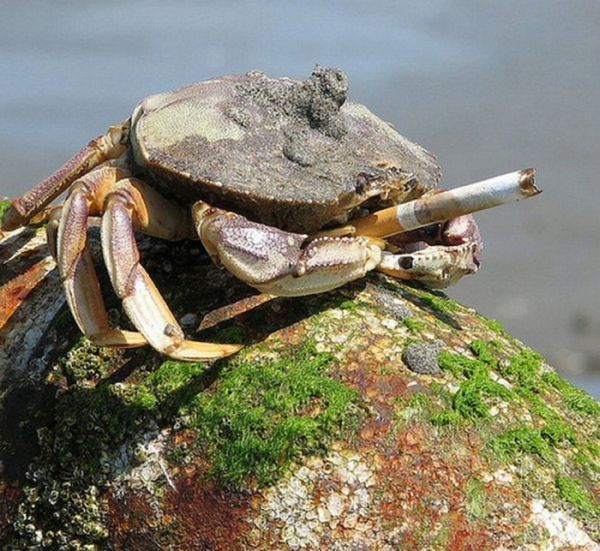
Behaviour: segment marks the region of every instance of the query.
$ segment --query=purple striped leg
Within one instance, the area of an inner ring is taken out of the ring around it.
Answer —
[[[22,196],[13,200],[10,208],[5,212],[0,230],[10,231],[27,224],[32,217],[43,210],[54,199],[64,191],[76,180],[107,160],[116,159],[126,151],[125,141],[128,133],[129,121],[110,127],[107,133],[94,139],[52,174]]]
[[[102,223],[102,247],[105,261],[114,290],[122,300],[124,308],[133,323],[155,349],[173,358],[182,360],[199,361],[221,358],[237,352],[242,346],[190,341],[185,339],[183,331],[146,271],[140,263],[139,252],[135,241],[134,228],[166,240],[176,240],[195,236],[189,212],[164,198],[155,190],[137,179],[129,178],[120,182],[107,196]]]
[[[107,313],[102,297],[99,283],[87,245],[87,217],[100,214],[105,196],[116,183],[128,175],[127,171],[111,167],[106,167],[93,171],[76,181],[64,205],[52,211],[47,227],[48,240],[52,254],[55,256],[65,291],[68,305],[80,330],[98,346],[135,347],[147,344],[143,336],[139,333],[110,328]]]

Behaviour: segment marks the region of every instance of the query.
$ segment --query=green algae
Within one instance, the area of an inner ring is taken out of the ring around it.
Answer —
[[[528,403],[530,412],[533,414],[546,421],[555,421],[561,419],[560,415],[545,402],[540,396],[537,391],[533,391],[528,388],[516,388],[515,390],[516,394]]]
[[[435,311],[445,313],[452,313],[457,311],[459,306],[456,301],[447,297],[443,295],[439,295],[431,293],[422,293],[420,296],[421,300]]]
[[[452,408],[462,419],[476,420],[489,419],[490,415],[489,400],[496,398],[506,400],[512,398],[513,394],[510,390],[490,378],[489,365],[495,363],[491,353],[483,341],[474,341],[471,345],[472,349],[480,355],[477,359],[469,358],[459,354],[442,351],[438,359],[438,364],[443,371],[448,372],[458,378],[463,377],[467,379],[462,381],[458,389],[452,398]],[[445,422],[455,420],[456,416],[446,416],[436,420]]]
[[[471,520],[480,520],[484,518],[488,515],[489,501],[485,486],[481,480],[473,476],[467,483],[465,488],[466,506],[466,510],[467,514]]]
[[[541,378],[543,382],[557,390],[560,394],[563,401],[571,410],[581,414],[594,415],[600,415],[600,404],[591,396],[582,390],[574,386],[565,379],[554,372],[548,372],[543,374]]]
[[[599,481],[600,469],[600,462],[597,461],[592,457],[583,451],[578,451],[573,458],[575,462],[581,470],[582,473],[588,478],[595,481]]]
[[[487,374],[482,373],[478,373],[461,384],[453,399],[453,409],[464,418],[473,420],[482,419],[487,419],[490,417],[488,399],[493,398],[509,399],[513,395],[510,391],[499,383],[491,379]]]
[[[438,427],[449,427],[454,426],[458,424],[462,421],[460,414],[455,411],[444,411],[436,413],[429,416],[428,421],[431,425]]]
[[[312,341],[306,341],[297,351],[286,351],[279,360],[257,361],[246,359],[244,353],[237,359],[226,363],[212,387],[201,393],[193,382],[202,380],[206,373],[205,364],[167,360],[138,385],[154,396],[162,409],[180,414],[196,432],[198,441],[212,465],[210,474],[225,486],[238,487],[252,477],[260,486],[272,483],[284,472],[291,462],[306,454],[324,452],[330,442],[355,426],[359,412],[357,393],[328,375],[336,360],[329,353],[318,353]]]
[[[596,517],[600,515],[600,506],[598,506],[581,480],[574,478],[564,476],[560,476],[555,479],[555,484],[560,498],[574,507],[579,516],[586,517]]]
[[[517,354],[511,357],[506,364],[500,364],[499,369],[501,375],[515,382],[518,387],[535,391],[541,389],[541,369],[543,361],[543,357],[539,354],[527,349],[523,349]]]
[[[542,370],[543,358],[540,354],[528,349],[523,349],[500,362],[497,354],[502,348],[493,341],[488,342],[481,340],[477,340],[470,343],[470,348],[477,358],[496,371],[511,384],[514,393],[527,403],[530,412],[547,421],[556,421],[560,419],[559,414],[554,410],[538,395],[549,387],[542,381]]]
[[[442,350],[438,358],[438,364],[443,371],[450,373],[456,377],[466,379],[461,381],[457,391],[452,394],[440,385],[435,385],[431,388],[432,394],[437,394],[437,401],[434,403],[429,395],[422,393],[414,393],[406,406],[413,410],[418,409],[431,425],[445,427],[458,424],[462,421],[474,421],[486,420],[490,419],[490,401],[497,399],[507,400],[513,397],[513,393],[504,386],[490,378],[488,365],[479,359],[468,358],[462,355]],[[419,396],[419,408],[415,408],[414,400]]]
[[[399,416],[405,420],[420,418],[437,427],[447,427],[454,426],[466,421],[475,422],[490,419],[490,402],[495,399],[508,399],[512,398],[512,392],[499,383],[490,378],[488,365],[480,360],[442,350],[438,358],[438,364],[441,369],[457,378],[462,379],[456,392],[449,391],[446,386],[438,383],[432,383],[429,388],[429,393],[418,392],[412,394],[410,398],[402,403],[404,410]]]
[[[498,320],[481,316],[480,318],[487,327],[491,330],[504,337],[509,337],[507,332]]]
[[[431,289],[420,283],[411,281],[405,281],[401,284],[393,279],[385,279],[381,282],[387,287],[394,291],[399,291],[404,295],[410,295],[415,299],[432,309],[437,314],[447,315],[455,312],[460,309],[460,304],[455,300],[449,297],[440,291]]]
[[[0,224],[2,221],[5,213],[11,205],[11,202],[8,200],[0,200]]]
[[[561,423],[556,422],[544,426],[540,428],[524,425],[512,428],[493,438],[486,445],[486,451],[493,456],[503,461],[508,462],[521,455],[527,455],[536,458],[549,465],[556,466],[557,462],[556,448],[577,445],[577,439],[573,430]]]
[[[555,404],[558,400],[550,401],[557,390],[559,400],[570,410],[580,414],[593,415],[598,412],[598,403],[584,392],[574,387],[560,376],[544,367],[543,357],[537,353],[525,348],[509,356],[492,342],[477,340],[470,343],[470,348],[480,362],[488,368],[497,372],[510,383],[513,390],[505,397],[518,399],[534,417],[531,423],[514,425],[489,439],[483,449],[484,454],[491,458],[505,463],[517,461],[523,456],[528,456],[540,464],[554,471],[556,489],[561,500],[570,504],[576,512],[576,516],[584,520],[598,514],[599,508],[594,503],[582,480],[563,475],[575,471],[589,480],[597,480],[598,464],[585,450],[590,452],[589,443],[594,448],[595,444],[584,439],[567,422],[566,413]],[[476,373],[475,377],[481,377],[485,372],[482,367],[455,357],[444,357],[446,370],[458,376],[467,376],[471,373]],[[522,483],[524,492],[535,492],[547,485],[531,474]]]
[[[496,360],[494,352],[491,344],[481,339],[478,339],[471,342],[469,346],[471,350],[477,357],[481,361],[492,367],[497,367],[498,361]]]
[[[540,436],[552,446],[556,448],[559,447],[564,447],[570,445],[577,445],[577,438],[573,430],[565,424],[559,421],[552,421],[540,429]]]
[[[436,381],[432,381],[429,385],[429,390],[432,396],[438,398],[442,403],[450,405],[454,393],[444,384],[440,382]]]
[[[496,366],[500,374],[516,386],[516,392],[531,403],[533,407],[540,416],[547,419],[554,417],[554,413],[539,400],[535,400],[535,394],[552,389],[558,391],[562,400],[571,410],[581,414],[594,415],[600,415],[600,404],[591,396],[582,390],[574,386],[554,371],[548,371],[544,372],[542,368],[544,361],[543,357],[538,353],[528,349],[524,349],[510,358],[505,362],[497,362]],[[488,354],[489,348],[482,353]]]
[[[234,324],[222,329],[215,334],[214,341],[226,343],[231,344],[244,344],[245,342],[246,336],[244,328],[236,324]]]
[[[549,385],[542,380],[546,374],[542,374],[543,359],[541,355],[528,349],[524,349],[500,362],[491,344],[481,340],[471,342],[470,349],[487,366],[496,370],[513,385],[514,393],[500,385],[505,391],[498,396],[509,399],[518,396],[527,403],[529,411],[545,422],[541,427],[526,425],[514,427],[488,441],[487,450],[502,460],[508,460],[517,455],[526,454],[540,459],[546,463],[555,464],[556,458],[555,449],[561,447],[576,446],[577,440],[575,432],[563,422],[562,417],[540,397],[539,393],[547,389]],[[485,372],[479,369],[478,376]],[[464,363],[460,365],[465,370]],[[454,365],[453,371],[458,371]]]
[[[360,305],[354,300],[352,300],[348,299],[343,301],[339,304],[339,308],[344,310],[353,311],[359,309]]]
[[[422,322],[405,316],[402,320],[403,325],[412,333],[420,333],[425,329],[426,325]]]
[[[466,357],[460,354],[453,353],[443,349],[438,356],[438,366],[445,372],[450,373],[456,377],[465,377],[469,378],[478,373],[487,373],[487,368],[484,363],[476,359]]]
[[[541,380],[541,369],[543,361],[543,357],[538,353],[528,349],[524,349],[511,356],[505,361],[499,361],[497,357],[497,353],[501,347],[492,341],[487,342],[480,339],[474,341],[470,344],[470,348],[477,358],[498,372],[505,378],[513,383],[516,388],[537,391],[542,387]]]
[[[432,401],[431,396],[423,392],[417,391],[412,394],[408,400],[407,407],[414,409],[425,410],[429,409],[432,405]]]
[[[510,429],[491,439],[486,446],[486,450],[495,457],[505,462],[508,462],[521,455],[528,455],[536,457],[545,463],[553,465],[556,463],[556,456],[554,451],[548,442],[540,433],[540,431],[526,425]]]
[[[246,341],[247,337],[245,328],[237,323],[229,321],[225,321],[215,326],[202,330],[202,340],[208,342],[213,342],[231,344],[247,344]]]
[[[291,463],[303,455],[324,452],[331,441],[355,426],[359,410],[357,393],[328,375],[334,361],[330,354],[316,352],[312,343],[305,343],[299,350],[278,360],[263,362],[241,360],[224,369],[213,390],[197,395],[184,410],[190,425],[197,431],[199,441],[212,463],[211,473],[225,486],[237,487],[252,477],[259,486],[273,483]]]
[[[469,346],[476,358],[471,358],[446,351],[441,352],[438,363],[442,370],[460,381],[459,387],[450,400],[450,408],[429,412],[428,422],[436,427],[448,427],[465,421],[476,422],[490,420],[490,400],[499,400],[510,402],[512,408],[524,408],[535,416],[531,423],[514,425],[488,439],[483,450],[485,455],[503,462],[511,462],[521,456],[526,455],[556,469],[560,466],[558,454],[561,449],[579,465],[579,471],[593,477],[598,463],[581,449],[582,441],[575,431],[545,397],[554,390],[559,390],[560,398],[571,410],[592,415],[596,410],[597,403],[585,393],[574,387],[552,372],[544,371],[542,356],[528,349],[522,349],[508,357],[500,344],[475,339]],[[511,385],[510,389],[489,377],[492,371],[501,374]]]
[[[157,406],[159,403],[163,409],[171,403],[176,407],[180,404],[185,402],[193,397],[199,390],[197,386],[193,384],[196,381],[202,380],[207,371],[207,364],[198,362],[183,362],[175,360],[166,360],[154,371],[147,376],[138,386],[144,389],[149,394],[155,398]]]
[[[461,420],[460,415],[455,411],[451,410],[451,406],[452,394],[442,387],[442,385],[437,385],[441,390],[431,388],[429,393],[418,391],[414,392],[407,398],[398,398],[395,402],[395,409],[394,418],[395,422],[412,423],[418,421],[423,420],[436,427],[446,427],[458,424]],[[398,427],[395,424],[395,431]]]

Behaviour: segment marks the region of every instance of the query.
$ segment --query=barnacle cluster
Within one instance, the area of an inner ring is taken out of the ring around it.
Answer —
[[[106,524],[105,507],[101,494],[105,489],[112,475],[112,457],[118,444],[128,439],[132,454],[137,436],[151,420],[150,412],[140,399],[139,392],[127,392],[127,384],[96,384],[100,375],[105,375],[109,365],[117,363],[118,354],[93,346],[83,338],[56,366],[72,383],[68,389],[57,392],[54,408],[54,421],[52,425],[38,429],[39,453],[28,469],[16,518],[13,524],[14,536],[11,546],[15,548],[49,548],[86,549],[103,541],[108,535]]]

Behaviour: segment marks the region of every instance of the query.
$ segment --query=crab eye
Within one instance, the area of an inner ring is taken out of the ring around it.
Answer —
[[[360,175],[357,179],[355,185],[355,189],[356,193],[361,194],[365,192],[367,184],[366,178],[362,175]]]
[[[373,170],[367,170],[362,171],[358,173],[355,179],[355,190],[358,194],[362,194],[366,191],[368,186],[371,181],[377,178],[377,172]]]

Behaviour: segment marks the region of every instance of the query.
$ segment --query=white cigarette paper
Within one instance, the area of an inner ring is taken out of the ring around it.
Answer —
[[[351,221],[356,230],[355,235],[366,235],[374,237],[385,237],[447,220],[463,215],[514,202],[537,195],[542,191],[534,185],[535,173],[533,169],[525,169],[450,190],[385,209],[362,218]]]

